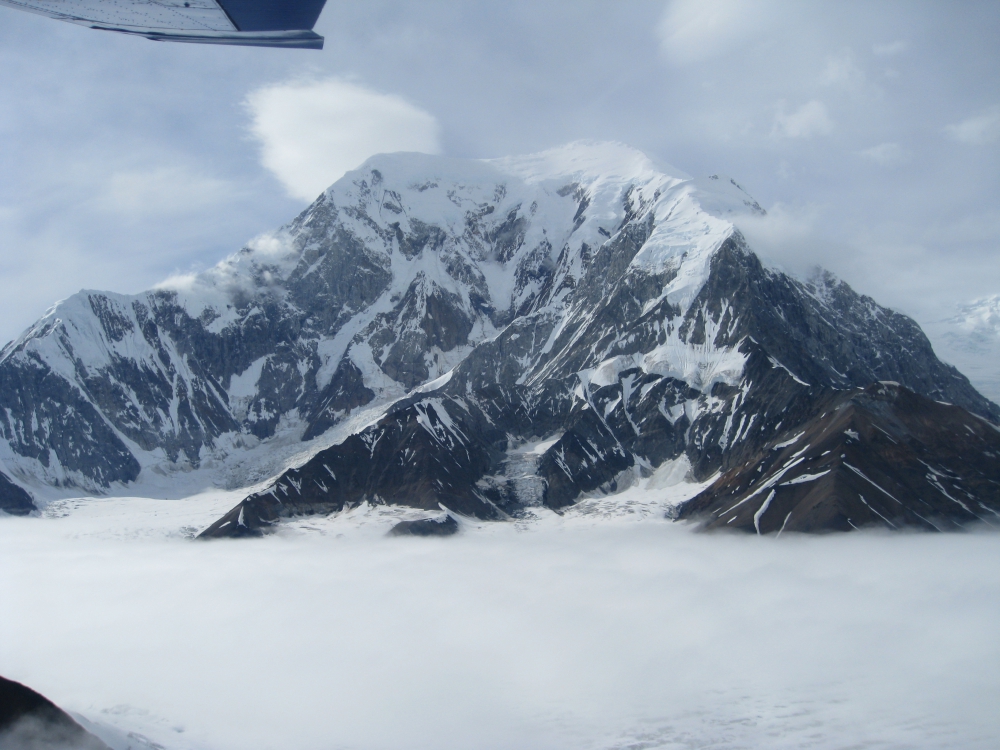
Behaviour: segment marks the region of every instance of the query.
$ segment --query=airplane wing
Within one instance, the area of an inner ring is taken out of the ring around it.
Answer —
[[[141,36],[151,40],[253,46],[322,49],[324,39],[312,30],[327,0],[0,0],[2,5],[97,29]]]

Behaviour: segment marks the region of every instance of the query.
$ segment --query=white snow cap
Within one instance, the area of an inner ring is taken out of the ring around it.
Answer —
[[[731,220],[741,214],[764,212],[734,179],[717,174],[696,180],[670,164],[658,163],[640,151],[617,142],[578,141],[538,153],[485,160],[461,159],[406,152],[376,155],[332,185],[322,196],[340,208],[357,205],[384,229],[398,222],[406,232],[413,220],[438,226],[458,238],[463,234],[468,212],[493,203],[499,216],[516,209],[533,214],[524,246],[533,248],[544,239],[558,252],[566,242],[576,251],[583,243],[598,247],[619,228],[627,210],[653,214],[655,229],[631,264],[653,272],[676,268],[677,276],[668,292],[671,301],[686,306],[706,278],[711,255],[734,230]],[[277,284],[296,267],[301,251],[285,228],[257,237],[243,249],[203,272],[172,277],[156,288],[175,292],[194,318],[210,307],[217,312],[216,330],[233,321],[228,303],[236,290],[253,292],[263,285]],[[513,285],[513,263],[485,269],[496,304],[510,296]],[[382,244],[369,227],[340,214],[360,238]],[[66,316],[67,307],[81,302],[73,297],[52,308],[50,318]],[[582,200],[587,202],[582,225],[575,226],[574,217]],[[373,172],[378,172],[379,189],[373,189]]]

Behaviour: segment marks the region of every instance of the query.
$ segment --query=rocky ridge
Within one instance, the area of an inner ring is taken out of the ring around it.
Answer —
[[[934,401],[891,382],[880,382],[863,389],[830,392],[815,400],[815,416],[784,432],[742,466],[733,467],[699,495],[679,506],[677,518],[700,521],[703,530],[728,529],[766,534],[797,531],[806,532],[854,529],[869,525],[893,529],[912,527],[935,531],[961,528],[973,523],[1000,524],[1000,429],[959,407]]]

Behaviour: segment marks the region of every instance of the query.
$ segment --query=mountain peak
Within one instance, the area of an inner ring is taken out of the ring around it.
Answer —
[[[733,232],[732,219],[743,213],[764,213],[758,204],[735,180],[718,174],[696,180],[670,165],[658,165],[641,151],[617,142],[579,141],[534,154],[485,160],[462,159],[407,152],[375,155],[332,185],[292,225],[256,238],[240,251],[202,273],[178,275],[162,282],[156,289],[177,293],[191,309],[214,309],[222,321],[233,296],[278,283],[298,266],[305,246],[294,238],[299,228],[331,210],[372,248],[383,246],[390,257],[394,235],[420,235],[421,227],[435,226],[443,230],[442,249],[458,249],[485,274],[493,304],[513,305],[518,261],[501,247],[510,232],[525,252],[546,245],[551,249],[543,263],[555,263],[557,253],[568,244],[572,255],[600,245],[638,215],[651,216],[655,231],[633,262],[638,267],[663,270],[686,263],[685,275],[694,283],[703,276],[711,251]],[[486,219],[500,225],[495,236],[469,237],[468,224]],[[566,227],[554,235],[555,227]]]
[[[183,494],[208,484],[245,486],[303,468],[263,492],[274,500],[336,506],[378,498],[499,518],[541,498],[557,508],[584,493],[608,490],[683,454],[701,479],[770,437],[792,413],[805,417],[813,389],[863,387],[876,380],[895,380],[933,399],[946,400],[995,419],[998,411],[937,360],[916,324],[855,294],[844,284],[828,295],[762,265],[732,223],[735,215],[762,209],[736,180],[719,174],[695,180],[620,144],[582,142],[527,156],[479,161],[406,153],[377,155],[339,180],[287,226],[260,237],[207,272],[174,278],[140,295],[82,292],[59,304],[0,358],[0,447],[8,477],[44,495],[67,492],[136,492],[135,481],[155,486],[159,494]],[[253,508],[230,519],[233,524],[287,512],[262,496]],[[547,447],[525,459],[519,444],[542,440]],[[327,460],[309,463],[331,445]]]

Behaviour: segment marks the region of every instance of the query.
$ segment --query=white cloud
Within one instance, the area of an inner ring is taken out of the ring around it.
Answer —
[[[873,55],[886,57],[897,55],[907,50],[909,45],[906,41],[901,40],[897,40],[892,42],[874,44],[872,48]]]
[[[866,83],[866,76],[863,70],[857,66],[850,51],[846,51],[838,55],[829,57],[820,80],[823,85],[832,86],[853,90],[861,88]]]
[[[879,145],[857,152],[862,156],[883,166],[896,166],[907,162],[911,157],[911,153],[896,143],[883,143]]]
[[[981,114],[969,118],[958,123],[949,125],[945,128],[945,132],[954,140],[971,145],[985,145],[993,142],[1000,138],[1000,106],[995,105]]]
[[[763,23],[763,4],[738,0],[674,0],[668,4],[659,27],[662,51],[675,63],[686,64],[710,58],[753,36]]]
[[[176,151],[98,148],[91,143],[89,148],[50,162],[35,160],[36,171],[29,180],[22,178],[19,191],[0,196],[0,251],[0,275],[8,292],[0,301],[0,337],[4,342],[19,334],[55,301],[77,292],[81,287],[131,293],[146,289],[172,271],[212,263],[254,235],[292,216],[296,205],[272,190],[270,207],[258,198],[263,175],[218,176],[219,164]]]
[[[735,222],[756,254],[767,262],[800,277],[806,276],[817,266],[837,271],[836,259],[843,251],[824,237],[821,229],[823,209],[819,205],[792,206],[781,202],[768,207],[766,215],[743,215]]]
[[[334,78],[307,82],[290,82],[262,87],[250,93],[246,101],[252,115],[252,132],[261,144],[263,165],[277,176],[291,195],[309,202],[345,173],[376,153],[401,151],[440,152],[439,125],[433,116],[397,96],[379,93],[357,84]]]
[[[94,198],[100,208],[114,213],[135,215],[164,214],[174,215],[198,211],[230,201],[239,188],[230,182],[206,175],[182,166],[170,166],[141,171],[119,171],[110,175],[102,191]]]
[[[833,131],[834,125],[828,114],[825,104],[818,100],[811,100],[793,112],[787,114],[782,103],[776,116],[772,131],[772,135],[789,138],[808,138],[818,135],[828,135]]]
[[[996,680],[1000,534],[850,534],[765,540],[741,535],[701,535],[665,521],[566,514],[523,530],[510,524],[468,524],[464,533],[446,540],[385,538],[389,513],[363,507],[288,528],[266,539],[197,544],[183,538],[184,526],[202,527],[240,500],[240,494],[214,492],[184,500],[117,498],[63,504],[71,512],[42,518],[0,518],[0,638],[5,676],[28,683],[66,708],[140,733],[166,747],[247,750],[347,747],[418,750],[721,747],[836,748],[850,747],[987,748],[1000,729]]]

